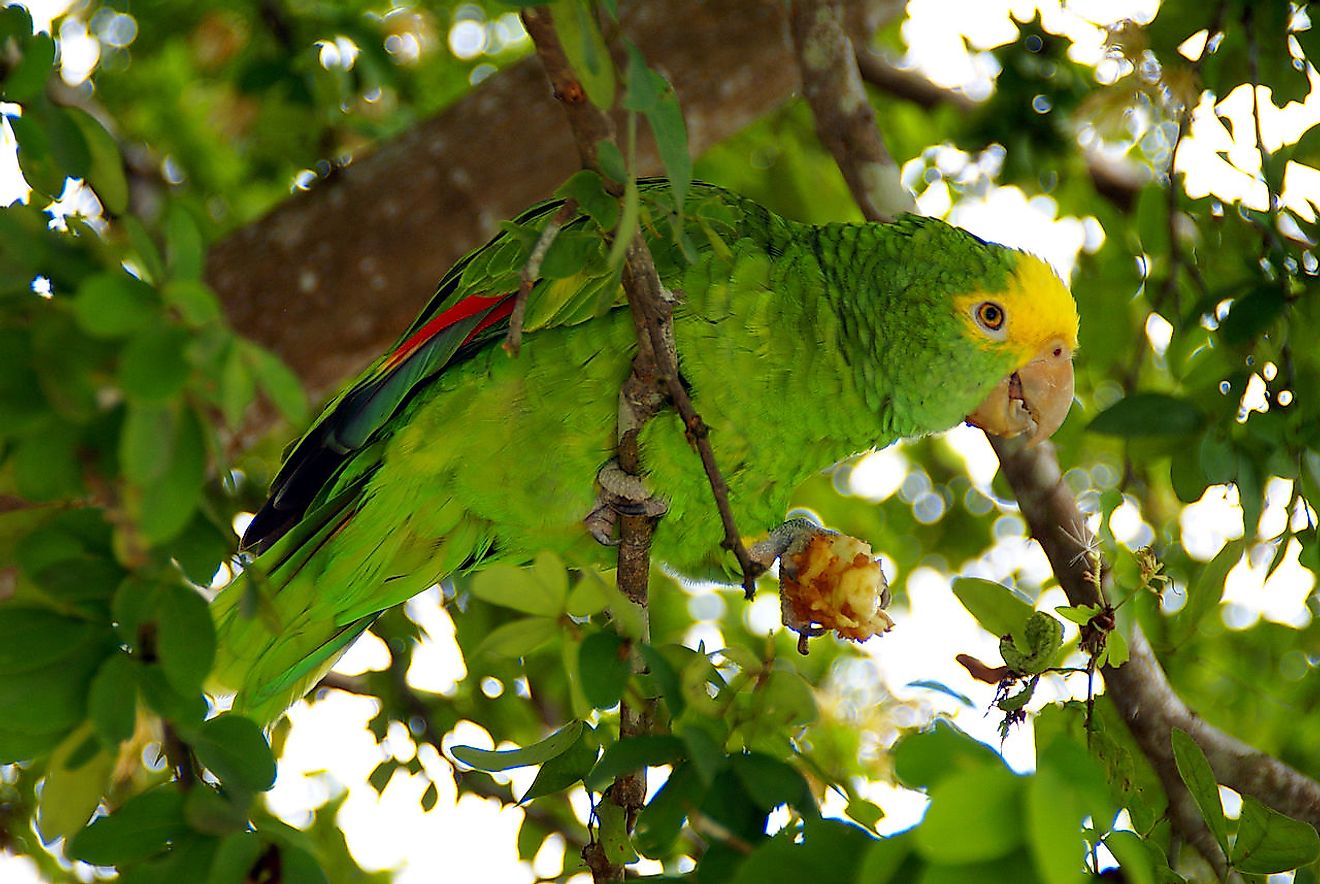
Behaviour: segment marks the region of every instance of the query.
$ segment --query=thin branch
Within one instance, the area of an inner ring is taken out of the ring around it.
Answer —
[[[889,221],[902,212],[915,211],[913,196],[901,185],[898,168],[879,136],[874,112],[864,90],[855,52],[843,26],[842,8],[833,0],[794,0],[790,20],[804,95],[811,106],[820,140],[833,154],[855,199],[867,219]]]
[[[915,70],[900,67],[878,53],[863,46],[856,46],[856,61],[862,81],[893,96],[913,103],[926,110],[932,110],[941,106],[950,106],[964,114],[974,112],[981,104],[963,92],[939,86]]]
[[[161,746],[162,753],[180,789],[186,792],[195,786],[199,781],[196,759],[191,748],[181,737],[170,722],[163,720]]]
[[[1170,798],[1172,819],[1179,832],[1219,869],[1223,856],[1178,776],[1169,735],[1175,726],[1191,735],[1206,754],[1219,783],[1256,798],[1277,811],[1320,828],[1320,784],[1268,754],[1260,752],[1200,719],[1174,692],[1143,634],[1137,628],[1128,640],[1130,660],[1121,667],[1104,667],[1102,671],[1112,700],[1141,748],[1157,771]],[[1052,446],[1045,442],[1033,450],[1016,441],[1007,441],[990,436],[1005,476],[1036,539],[1046,553],[1054,573],[1072,605],[1089,605],[1101,602],[1093,584],[1087,577],[1087,564],[1076,561],[1076,546],[1062,527],[1081,520],[1075,499],[1064,484]]]
[[[556,239],[563,225],[569,221],[577,211],[577,202],[569,197],[545,226],[533,247],[520,275],[519,289],[510,319],[510,324],[503,348],[513,356],[519,355],[527,300],[535,283],[539,279],[541,267],[546,255]]]
[[[972,113],[984,105],[963,92],[939,86],[915,71],[900,67],[858,42],[856,49],[857,66],[864,82],[894,98],[913,103],[925,109],[948,106],[962,114]],[[1149,175],[1137,164],[1107,156],[1095,150],[1085,150],[1084,157],[1088,172],[1098,193],[1125,212],[1131,210],[1139,192],[1148,182]]]
[[[672,352],[672,328],[653,261],[639,231],[627,250],[622,281],[636,326],[638,349],[630,375],[621,388],[617,450],[618,466],[628,475],[639,476],[641,471],[638,437],[641,427],[662,407],[664,399],[661,385],[658,352]],[[523,23],[532,39],[548,79],[570,122],[583,166],[601,173],[597,149],[602,141],[613,139],[613,123],[587,97],[562,49],[550,13],[545,7],[523,9]],[[649,590],[650,550],[657,516],[620,514],[620,539],[617,577],[620,588],[641,611],[642,641],[649,641]],[[622,809],[630,833],[646,795],[646,773],[644,768],[620,774],[609,789],[611,800]],[[620,707],[620,739],[650,732],[654,708],[652,702],[637,704],[624,700]],[[595,881],[623,880],[625,865],[614,863],[594,840],[580,851]],[[633,650],[632,671],[646,671],[640,653]]]

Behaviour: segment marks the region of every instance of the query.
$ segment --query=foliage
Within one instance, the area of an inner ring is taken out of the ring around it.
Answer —
[[[933,681],[930,700],[902,702],[878,687],[876,664],[856,648],[820,641],[802,658],[785,632],[762,633],[734,589],[692,589],[656,570],[647,638],[608,574],[575,573],[547,554],[526,570],[497,566],[445,588],[468,674],[444,696],[412,689],[407,679],[423,628],[401,608],[372,627],[389,648],[389,665],[351,684],[380,701],[370,727],[379,742],[394,722],[437,749],[460,722],[474,723],[514,750],[451,749],[459,789],[532,807],[517,842],[521,858],[535,857],[552,833],[597,837],[616,862],[643,856],[706,881],[894,880],[1074,880],[1108,861],[1136,881],[1171,881],[1202,870],[1171,840],[1163,787],[1110,703],[1037,697],[1086,694],[1084,668],[1124,659],[1124,633],[1139,622],[1181,696],[1208,720],[1304,772],[1320,771],[1320,730],[1297,723],[1317,702],[1315,621],[1244,620],[1224,600],[1232,577],[1320,571],[1320,360],[1314,191],[1300,195],[1301,165],[1320,166],[1320,128],[1260,156],[1244,173],[1264,200],[1190,195],[1168,164],[1188,132],[1190,108],[1258,81],[1276,104],[1307,94],[1302,58],[1320,59],[1319,31],[1282,3],[1165,1],[1152,23],[1112,29],[1104,83],[1037,19],[995,50],[996,91],[967,115],[876,100],[890,145],[914,188],[971,200],[995,183],[1047,198],[1059,216],[1095,219],[1104,241],[1080,256],[1074,286],[1083,319],[1077,407],[1056,438],[1069,485],[1097,519],[1100,556],[1115,577],[1109,609],[1052,608],[1037,573],[991,553],[1026,530],[1002,484],[974,485],[956,448],[937,438],[904,446],[908,472],[899,492],[878,501],[852,493],[851,464],[807,482],[798,503],[885,553],[899,608],[915,571],[968,575],[952,591],[1001,644],[1005,685],[994,699],[1010,726],[1030,711],[1037,749],[1034,774],[1012,773],[994,750],[930,715],[962,691]],[[236,567],[234,518],[258,505],[289,426],[249,448],[241,431],[262,399],[296,428],[309,416],[298,380],[269,353],[233,332],[205,278],[206,244],[332,171],[365,144],[401,132],[527,49],[501,3],[398,7],[383,15],[370,3],[157,3],[129,13],[96,1],[77,10],[101,40],[93,87],[61,83],[54,40],[17,5],[0,8],[0,106],[33,196],[0,211],[0,849],[32,856],[53,881],[74,876],[55,856],[118,869],[126,880],[365,880],[336,824],[340,794],[298,830],[265,808],[283,736],[213,707],[202,692],[215,647],[204,595]],[[802,221],[857,217],[802,104],[787,105],[689,165],[678,100],[633,46],[616,72],[585,4],[560,0],[561,35],[593,101],[621,104],[650,125],[677,195],[693,176],[726,184]],[[1315,865],[1316,832],[1247,797],[1237,819],[1225,817],[1214,775],[1189,736],[1174,734],[1178,770],[1233,866],[1250,875]],[[601,794],[617,774],[643,765],[670,769],[630,831]],[[1191,543],[1197,503],[1228,488],[1240,504],[1243,531],[1214,552]],[[875,782],[926,791],[930,808],[917,828],[886,838]],[[1134,193],[1100,186],[1089,170],[1102,145],[1149,172]],[[619,700],[656,702],[654,733],[619,740]],[[578,178],[568,185],[604,228],[637,220]],[[479,24],[486,52],[443,48],[461,22]],[[372,786],[426,769],[383,752]],[[525,765],[539,768],[522,795],[489,774]],[[567,794],[586,787],[597,815],[580,821]],[[1198,61],[1178,49],[1201,29],[1215,34]],[[601,155],[607,172],[622,178],[633,152]],[[1134,511],[1148,528],[1119,532],[1118,510]],[[719,648],[690,642],[695,626],[720,637]],[[583,868],[569,851],[564,874]]]

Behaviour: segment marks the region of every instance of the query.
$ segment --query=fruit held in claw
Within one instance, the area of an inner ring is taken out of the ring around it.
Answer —
[[[889,597],[887,581],[868,544],[853,537],[822,530],[789,550],[781,557],[781,602],[785,625],[804,635],[813,635],[831,629],[841,637],[860,642],[889,630],[894,623],[884,609]]]

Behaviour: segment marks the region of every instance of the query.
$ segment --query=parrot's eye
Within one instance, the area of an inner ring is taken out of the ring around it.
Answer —
[[[979,324],[989,331],[998,331],[1004,326],[1005,314],[1003,309],[998,303],[987,301],[979,304],[976,308],[975,315]]]

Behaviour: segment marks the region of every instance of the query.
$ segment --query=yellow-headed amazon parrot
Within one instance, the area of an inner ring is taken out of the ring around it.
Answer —
[[[613,554],[583,520],[599,508],[601,472],[615,455],[619,391],[635,352],[635,328],[600,228],[585,211],[567,220],[550,247],[526,304],[524,345],[516,358],[501,347],[529,252],[563,203],[553,200],[530,209],[447,272],[427,307],[391,348],[333,400],[289,454],[241,541],[256,562],[212,604],[220,642],[212,688],[237,691],[236,707],[268,722],[311,687],[380,613],[445,578],[498,562],[529,563],[539,550],[553,550],[571,562],[610,562]],[[673,321],[682,382],[705,421],[737,524],[746,536],[763,535],[783,522],[792,490],[808,476],[851,455],[969,421],[1001,435],[1049,436],[1062,422],[1071,404],[1078,316],[1068,289],[1043,261],[927,218],[906,215],[893,224],[800,225],[722,188],[693,183],[680,221],[665,181],[640,184],[641,223],[662,283],[674,298]],[[668,508],[654,535],[654,556],[681,574],[728,573],[731,560],[706,475],[677,414],[666,410],[646,425],[640,440],[648,487]]]

